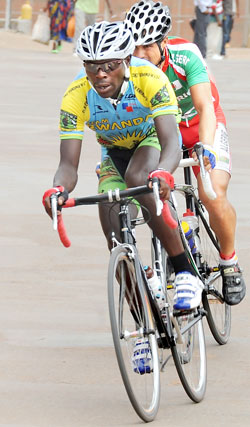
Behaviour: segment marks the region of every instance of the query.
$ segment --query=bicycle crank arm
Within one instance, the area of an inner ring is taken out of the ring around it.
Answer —
[[[142,338],[146,336],[149,336],[150,334],[154,335],[155,333],[155,331],[153,330],[147,330],[149,331],[141,330],[142,329],[130,332],[126,330],[125,330],[123,334],[120,334],[120,338],[123,339],[125,339],[125,341],[129,341],[131,339],[138,338]]]

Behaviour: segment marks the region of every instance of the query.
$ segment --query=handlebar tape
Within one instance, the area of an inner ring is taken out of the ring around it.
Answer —
[[[68,199],[65,203],[64,202],[63,208],[74,207],[75,205],[75,199],[73,198]]]
[[[46,191],[45,192],[43,196],[42,201],[42,202],[45,207],[45,199],[49,197],[53,194],[55,194],[59,195],[60,193],[64,193],[65,195],[65,190],[63,186],[56,186],[58,187],[54,187]]]
[[[67,235],[63,220],[62,215],[58,215],[57,217],[58,225],[58,232],[60,239],[62,243],[65,247],[70,247],[71,245],[71,243]]]
[[[163,202],[162,216],[165,222],[170,228],[175,229],[178,227],[178,223],[177,222],[173,217],[170,211],[168,203],[166,201],[165,203]]]
[[[57,217],[58,223],[58,232],[60,239],[62,243],[65,247],[69,247],[71,246],[71,242],[68,237],[67,234],[66,229],[64,224],[62,215],[60,215]],[[73,198],[71,198],[67,200],[62,207],[64,208],[73,207],[75,206],[75,199]]]
[[[174,187],[174,179],[173,175],[169,172],[165,170],[161,169],[158,169],[153,171],[149,174],[149,178],[151,179],[155,177],[164,179],[165,181],[173,191]],[[172,216],[168,203],[161,199],[161,200],[163,204],[162,212],[162,216],[165,222],[170,228],[174,229],[178,227],[178,223],[176,221]]]

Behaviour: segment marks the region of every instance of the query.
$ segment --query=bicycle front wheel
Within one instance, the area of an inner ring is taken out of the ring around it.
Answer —
[[[139,264],[136,257],[128,246],[117,246],[112,252],[109,265],[108,276],[108,296],[111,327],[116,355],[121,375],[129,398],[131,403],[139,417],[146,422],[152,421],[155,417],[159,408],[160,394],[160,376],[157,344],[152,315]],[[151,354],[150,368],[141,374],[134,363],[135,347],[139,339],[146,340]]]
[[[196,403],[200,402],[203,398],[205,394],[207,377],[206,360],[206,353],[205,340],[202,319],[198,309],[196,311],[174,317],[173,318],[173,330],[175,337],[175,345],[171,347],[171,351],[180,380],[188,396]]]
[[[205,340],[202,319],[203,315],[203,311],[199,309],[191,312],[174,314],[173,305],[175,290],[175,276],[173,267],[164,249],[165,248],[161,248],[161,255],[163,268],[166,279],[167,286],[166,291],[167,301],[169,305],[171,321],[171,334],[174,338],[171,341],[171,351],[180,380],[188,396],[195,402],[199,402],[204,398],[206,387],[206,355]],[[188,244],[184,242],[184,247],[188,251]],[[153,245],[153,260],[155,260],[154,247]]]
[[[222,285],[223,285],[221,273],[219,267],[219,247],[215,236],[200,209],[199,210],[199,234],[201,243],[201,247],[200,251],[202,256],[201,262],[202,266],[202,274],[205,279],[205,291],[203,294],[203,305],[207,313],[207,319],[209,327],[214,338],[220,345],[226,344],[230,336],[231,324],[231,307],[225,303],[222,294]]]

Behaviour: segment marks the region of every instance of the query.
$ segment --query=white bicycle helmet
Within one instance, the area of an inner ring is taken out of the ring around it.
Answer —
[[[125,24],[126,28],[131,28],[134,38],[136,46],[142,45],[146,45],[154,43],[161,42],[170,30],[171,30],[172,22],[168,6],[164,6],[160,1],[156,2],[156,3],[151,0],[141,0],[141,1],[133,5],[127,14],[125,18]]]
[[[86,27],[81,34],[77,42],[77,49],[76,47],[77,55],[84,61],[94,61],[114,59],[123,59],[133,54],[135,47],[135,43],[130,29],[122,22],[114,22],[110,23],[106,21],[96,23],[92,26]]]

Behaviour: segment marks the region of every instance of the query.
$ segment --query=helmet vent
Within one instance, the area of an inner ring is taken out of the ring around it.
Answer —
[[[130,25],[124,23],[119,21],[110,23],[106,21],[102,21],[91,26],[86,27],[83,31],[77,43],[77,55],[84,61],[93,61],[115,59],[124,59],[133,54],[135,46],[135,42],[130,29]]]
[[[171,21],[172,23],[170,12],[168,6],[163,5],[161,1],[155,2],[151,0],[142,0],[130,8],[126,16],[125,21],[127,27],[131,29],[137,46],[151,44],[160,40],[163,40],[171,29]]]

